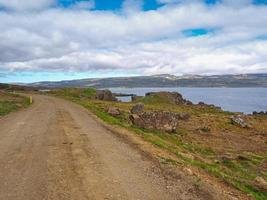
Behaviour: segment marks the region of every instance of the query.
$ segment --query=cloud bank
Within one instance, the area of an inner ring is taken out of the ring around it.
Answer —
[[[157,74],[161,73],[184,74],[214,74],[237,73],[267,73],[267,6],[254,4],[248,0],[229,1],[224,0],[219,3],[210,4],[195,0],[190,1],[158,0],[165,5],[156,10],[142,11],[142,1],[136,0],[125,0],[121,10],[101,11],[94,9],[94,1],[82,1],[67,8],[56,6],[57,2],[50,0],[30,0],[22,3],[18,0],[9,1],[0,0],[0,53],[0,72],[60,72],[117,71],[125,71],[126,76],[129,70],[138,74]],[[189,30],[195,34],[188,35],[184,32]],[[200,35],[196,30],[206,30]]]

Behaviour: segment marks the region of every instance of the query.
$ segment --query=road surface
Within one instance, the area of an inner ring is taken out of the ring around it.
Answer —
[[[52,97],[35,95],[34,103],[30,108],[7,116],[0,119],[0,200],[75,200],[129,199],[136,200],[200,199],[213,199],[213,195],[197,191],[195,186],[187,183],[182,180],[169,180],[161,174],[161,169],[139,151],[106,129],[95,120],[87,110],[71,102]]]

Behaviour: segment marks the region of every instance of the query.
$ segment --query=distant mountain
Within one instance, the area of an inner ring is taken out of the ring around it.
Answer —
[[[99,88],[122,87],[267,87],[267,74],[252,74],[230,75],[214,75],[210,76],[192,75],[176,76],[168,74],[162,74],[160,75],[147,76],[127,77],[105,78],[93,78],[77,80],[70,80],[55,82],[40,82],[28,84],[28,86],[51,88],[74,87],[92,87]]]
[[[0,83],[0,90],[13,91],[13,90],[20,91],[36,91],[40,89],[41,88],[28,86],[24,85],[12,84],[6,84]]]

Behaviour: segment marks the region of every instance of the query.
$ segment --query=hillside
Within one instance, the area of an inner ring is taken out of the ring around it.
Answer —
[[[0,90],[9,91],[37,91],[39,89],[41,89],[37,87],[33,87],[24,85],[18,85],[8,84],[0,83]]]
[[[118,127],[123,128],[123,134],[127,131],[150,143],[155,147],[168,153],[166,154],[157,154],[158,160],[162,165],[175,167],[180,171],[184,171],[196,177],[198,181],[195,183],[199,187],[203,184],[203,180],[211,181],[213,185],[220,184],[220,190],[232,190],[231,194],[238,191],[245,195],[252,197],[251,199],[265,200],[267,196],[266,190],[267,184],[266,163],[266,149],[267,117],[266,113],[249,115],[239,115],[238,113],[226,112],[217,107],[203,103],[199,104],[193,104],[189,101],[184,99],[179,93],[160,92],[156,93],[147,93],[146,96],[131,102],[104,101],[97,98],[98,91],[91,88],[83,89],[67,89],[52,90],[48,94],[67,99],[79,104],[88,109],[101,119],[106,123]],[[250,199],[239,196],[234,196],[238,199]]]
[[[254,74],[232,75],[223,75],[201,76],[197,75],[195,76],[191,75],[183,76],[177,76],[166,74],[161,75],[147,76],[127,77],[105,78],[95,78],[75,80],[70,80],[55,82],[40,82],[29,84],[29,86],[42,87],[52,88],[73,87],[92,87],[99,88],[122,87],[267,87],[267,74]]]

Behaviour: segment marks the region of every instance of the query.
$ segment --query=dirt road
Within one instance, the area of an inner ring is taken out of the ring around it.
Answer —
[[[173,180],[169,180],[161,173],[161,169],[139,151],[119,138],[99,124],[91,115],[88,111],[77,105],[67,101],[51,97],[34,95],[35,103],[28,109],[12,114],[0,119],[0,200],[45,200],[49,199],[53,200],[116,199],[150,200],[165,199],[213,199],[212,195],[200,192],[196,190],[194,185],[190,185],[181,179]]]

